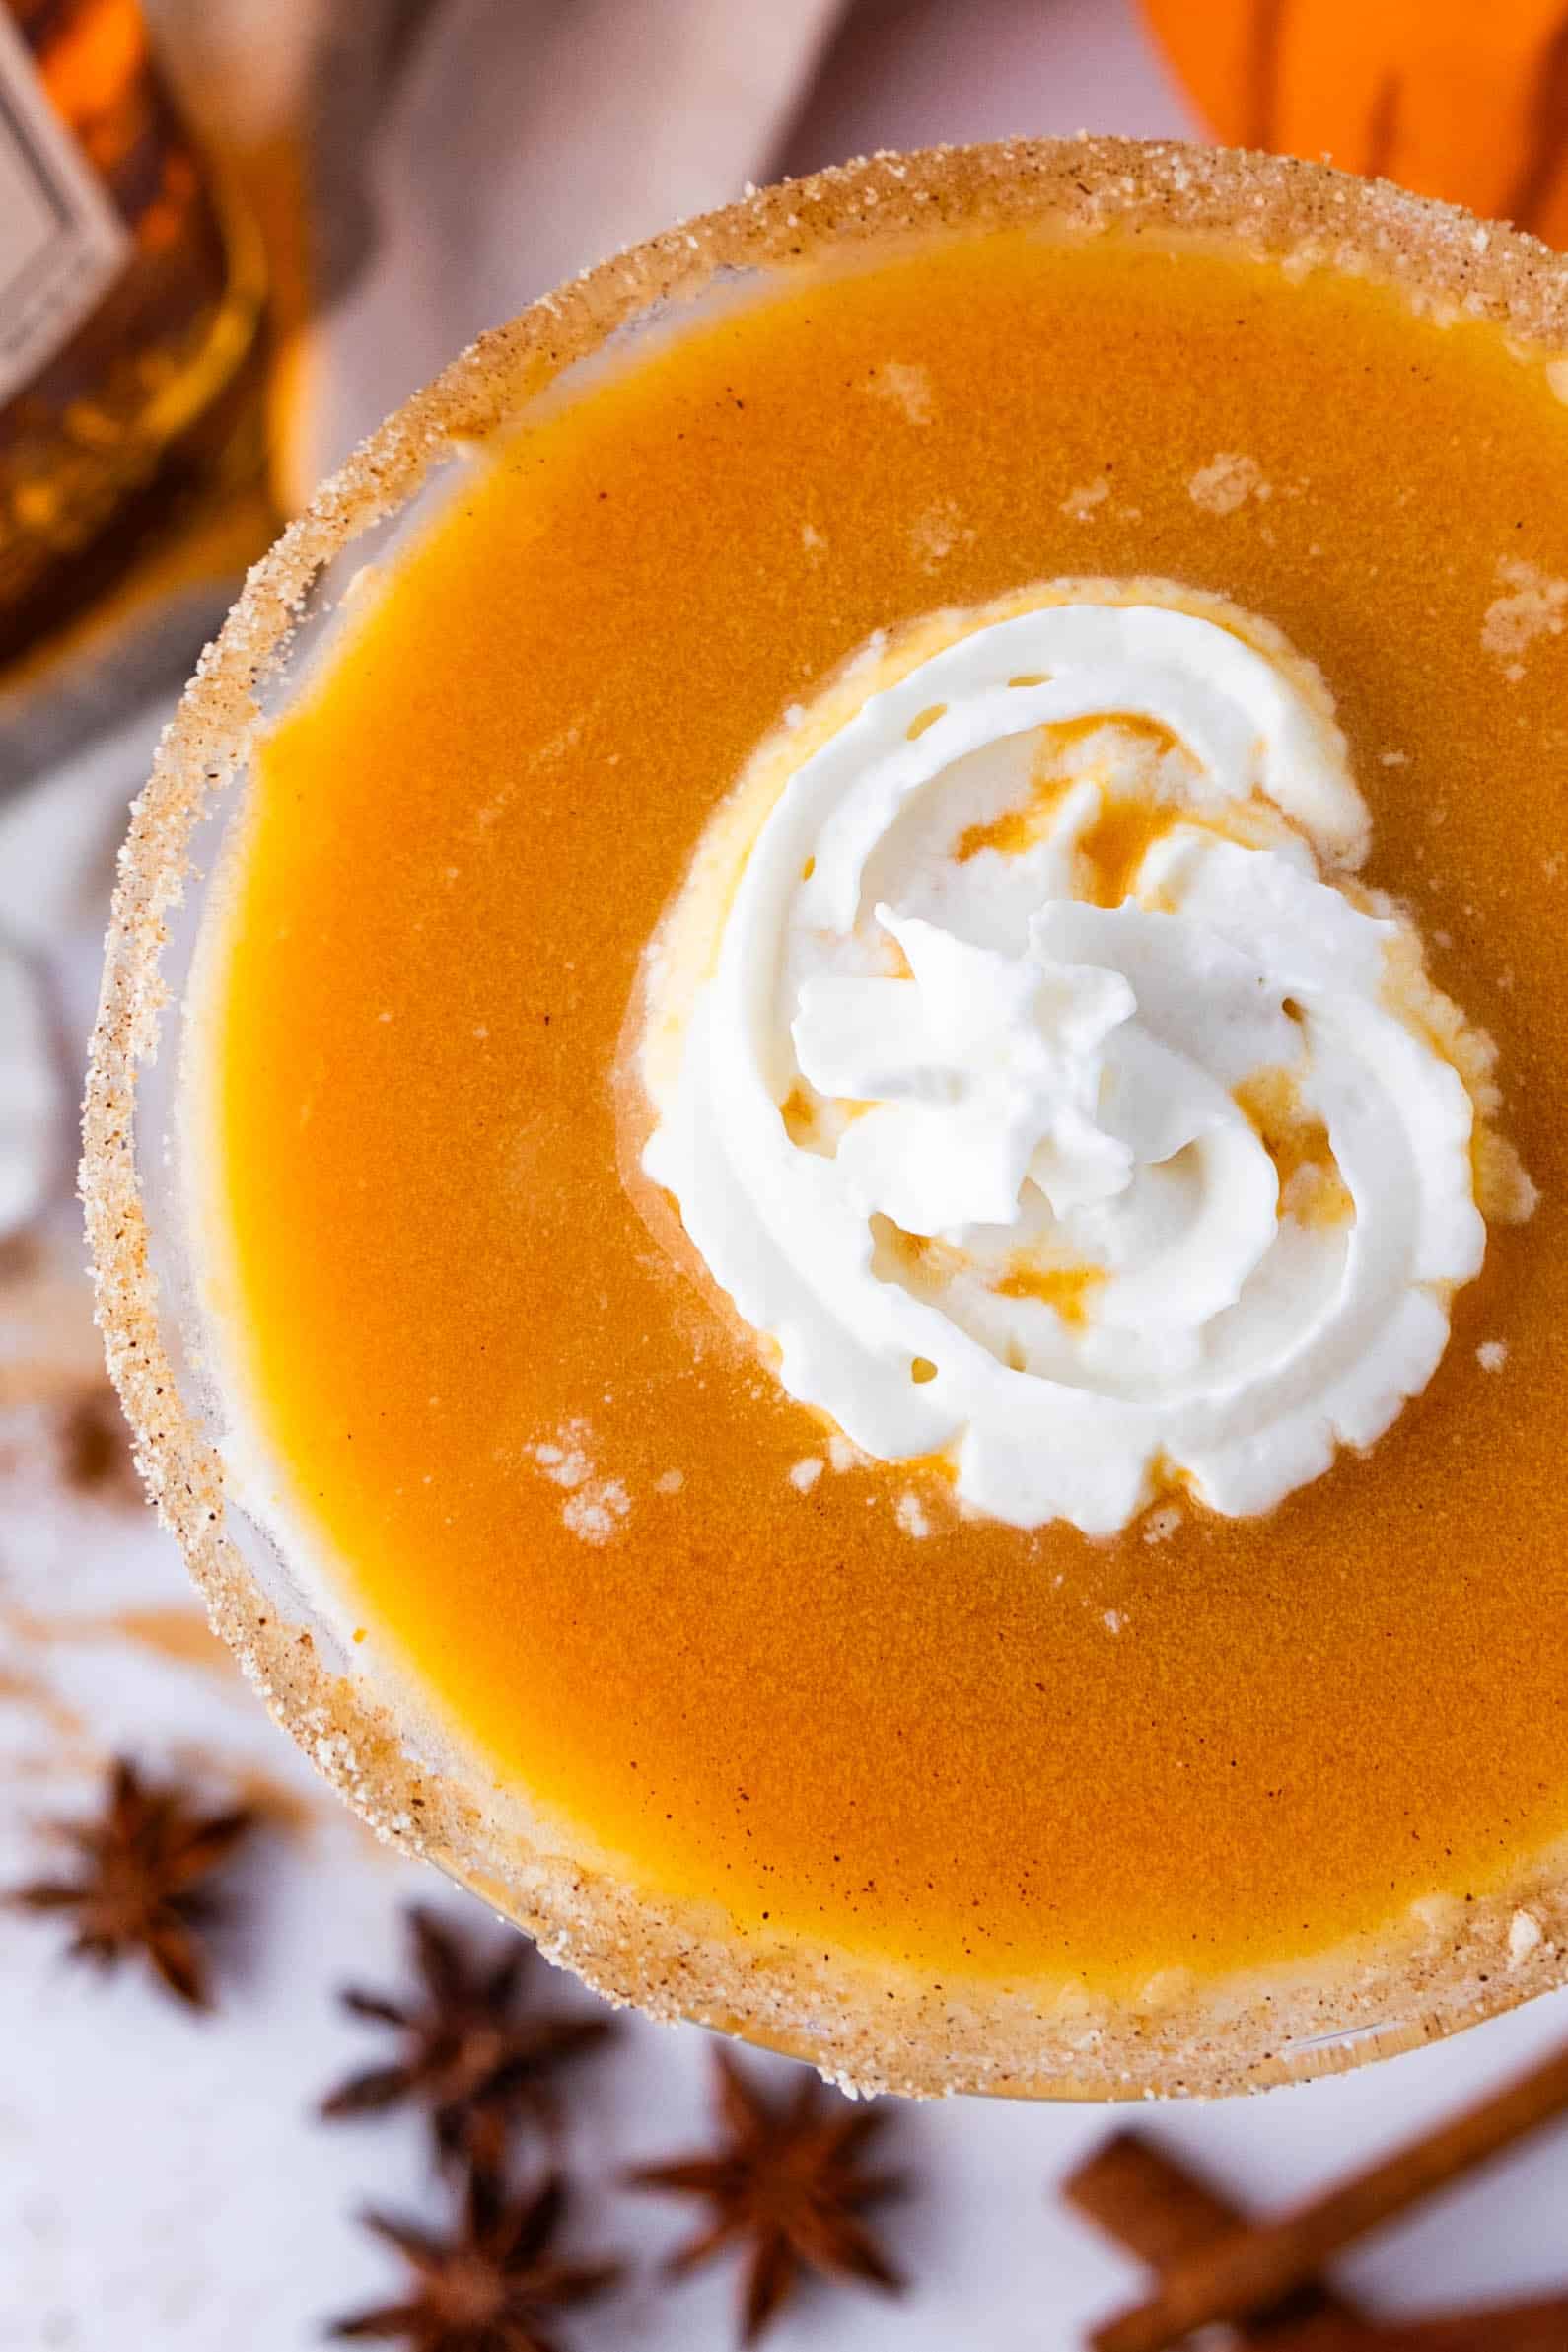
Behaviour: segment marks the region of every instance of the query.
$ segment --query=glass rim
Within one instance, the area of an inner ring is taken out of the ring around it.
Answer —
[[[297,1593],[281,1599],[237,1540],[224,1465],[201,1410],[148,1185],[163,1136],[147,1095],[162,1050],[166,1087],[181,1009],[165,967],[174,928],[198,897],[191,858],[198,831],[237,805],[250,750],[267,724],[266,687],[280,677],[324,573],[367,533],[406,512],[441,463],[513,424],[567,369],[596,356],[622,330],[701,294],[727,274],[877,258],[915,239],[1024,227],[1080,235],[1110,228],[1218,238],[1262,260],[1372,277],[1432,315],[1490,321],[1538,358],[1568,353],[1568,262],[1525,234],[1318,164],[1170,143],[1079,137],[878,156],[768,189],[627,249],[484,336],[357,449],[256,566],[168,728],[121,855],[85,1096],[82,1187],[105,1352],[135,1434],[138,1465],[205,1599],[211,1619],[276,1719],[381,1837],[436,1865],[521,1926],[602,1994],[666,2019],[691,2019],[807,2059],[855,2090],[1098,2099],[1222,2094],[1329,2073],[1435,2038],[1568,1981],[1568,1844],[1532,1857],[1507,1887],[1292,1966],[1156,1983],[1138,1997],[1088,1996],[1066,1981],[926,1980],[806,1939],[759,1943],[711,1915],[664,1904],[587,1856],[508,1818],[479,1763],[422,1754],[391,1701],[331,1649]]]

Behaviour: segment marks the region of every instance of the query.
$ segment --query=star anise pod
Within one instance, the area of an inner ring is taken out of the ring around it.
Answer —
[[[156,1786],[143,1779],[131,1762],[119,1758],[110,1771],[102,1812],[95,1821],[61,1825],[84,1865],[76,1878],[34,1882],[15,1890],[8,1900],[30,1910],[74,1915],[72,1953],[107,1970],[133,1952],[142,1952],[170,1992],[193,2008],[209,2005],[201,1933],[219,1916],[219,1903],[203,1882],[225,1862],[255,1823],[252,1809],[237,1808],[211,1815],[198,1813],[178,1785]]]
[[[428,2107],[439,2157],[497,2167],[514,2123],[528,2118],[552,2133],[559,2127],[559,2109],[552,2076],[561,2065],[601,2043],[614,2031],[606,2016],[531,2014],[524,1996],[526,1974],[543,1964],[522,1935],[512,1935],[498,1955],[484,1955],[436,1914],[416,1906],[408,1915],[418,1991],[412,2000],[398,2001],[352,1988],[342,1994],[343,2005],[354,2015],[391,2027],[404,2037],[399,2061],[353,2076],[328,2095],[320,2110],[327,2119],[362,2116],[412,2101]]]
[[[669,2259],[669,2273],[681,2276],[731,2247],[747,2246],[741,2310],[741,2342],[753,2345],[787,2303],[804,2270],[897,2291],[904,2284],[860,2217],[866,2207],[903,2192],[904,2183],[896,2175],[861,2170],[862,2153],[887,2120],[887,2109],[854,2105],[805,2072],[793,2096],[775,2103],[746,2075],[728,2050],[715,2050],[714,2109],[725,2138],[715,2151],[634,2171],[630,2185],[701,2197],[712,2206],[712,2219]]]
[[[336,2340],[401,2341],[412,2352],[560,2352],[560,2340],[552,2331],[556,2315],[606,2292],[620,2274],[616,2264],[570,2265],[549,2252],[564,2216],[565,2188],[559,2176],[551,2176],[535,2194],[516,2200],[509,2197],[486,2169],[470,2169],[460,2227],[442,2238],[408,2223],[374,2212],[364,2216],[366,2226],[398,2250],[414,2272],[414,2290],[405,2300],[339,2320],[329,2331]]]

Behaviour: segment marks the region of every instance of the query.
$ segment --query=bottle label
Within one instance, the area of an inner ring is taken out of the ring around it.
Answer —
[[[44,367],[96,306],[131,255],[132,240],[73,134],[55,112],[30,51],[6,7],[0,1],[0,409]]]

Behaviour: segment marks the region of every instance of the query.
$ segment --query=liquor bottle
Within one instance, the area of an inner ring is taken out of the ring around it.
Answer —
[[[256,353],[264,275],[256,235],[217,183],[157,69],[138,0],[0,0],[0,662],[72,613],[123,567],[195,480],[233,456],[236,437],[249,430],[258,457]]]

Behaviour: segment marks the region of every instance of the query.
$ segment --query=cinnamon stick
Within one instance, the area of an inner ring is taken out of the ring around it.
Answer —
[[[1175,2258],[1152,2297],[1102,2325],[1089,2339],[1096,2352],[1162,2352],[1203,2326],[1269,2310],[1311,2279],[1339,2249],[1432,2194],[1568,2109],[1568,2049],[1564,2049],[1468,2110],[1370,2166],[1343,2183],[1277,2219],[1232,2229],[1210,2245]]]
[[[1476,2310],[1378,2327],[1365,2338],[1366,2352],[1564,2352],[1568,2345],[1568,2297],[1556,2297],[1534,2302]]]
[[[1257,2352],[1568,2352],[1568,2296],[1378,2324],[1349,2299],[1319,2280],[1312,2280],[1278,2306],[1238,2326],[1238,2344]],[[1168,2151],[1135,2131],[1123,2130],[1102,2143],[1060,2186],[1063,2201],[1157,2271],[1245,2224],[1244,2212]]]
[[[1105,2142],[1062,2183],[1060,2193],[1066,2203],[1157,2271],[1246,2226],[1245,2213],[1166,2151],[1134,2130],[1122,2130]],[[1268,2352],[1365,2352],[1368,2321],[1349,2299],[1313,2280],[1238,2331],[1240,2344]]]

